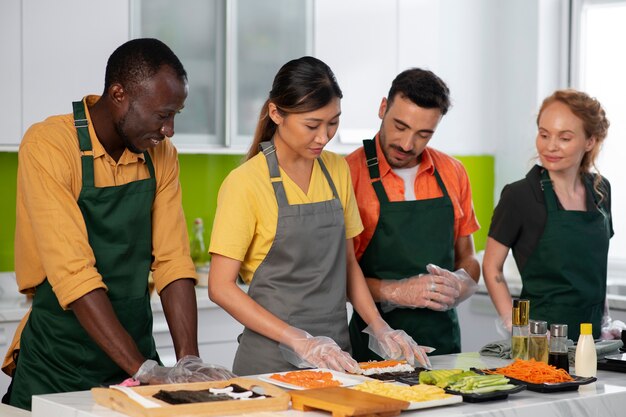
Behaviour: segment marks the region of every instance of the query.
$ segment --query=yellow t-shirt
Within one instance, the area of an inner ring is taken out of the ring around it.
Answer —
[[[240,273],[246,283],[250,282],[257,268],[265,258],[271,247],[276,233],[278,214],[278,206],[273,188],[270,181],[268,166],[264,155],[260,153],[230,173],[224,181],[220,188],[209,250],[211,252],[242,261]],[[363,229],[352,186],[348,166],[343,157],[330,152],[323,151],[321,157],[335,185],[343,208],[346,227],[346,238],[350,239],[358,235]],[[292,204],[307,204],[333,199],[333,193],[318,163],[315,162],[307,195],[292,181],[284,171],[280,169],[288,202]]]

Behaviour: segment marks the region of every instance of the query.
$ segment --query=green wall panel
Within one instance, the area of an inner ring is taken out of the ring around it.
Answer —
[[[205,226],[205,242],[208,247],[219,187],[221,183],[228,173],[242,162],[244,156],[238,155],[194,155],[184,154],[179,156],[180,162],[180,178],[183,195],[183,205],[189,230],[194,219],[198,217],[203,219]],[[17,161],[17,153],[0,153],[0,176],[2,183],[0,190],[0,245],[0,271],[10,271],[14,269],[14,251],[13,247],[15,224],[15,200]],[[457,158],[466,166],[471,182],[475,209],[482,228],[474,236],[477,250],[484,249],[487,232],[494,203],[493,199],[494,183],[494,156],[462,156]]]
[[[471,185],[472,191],[472,198],[474,203],[474,207],[481,229],[474,234],[474,238],[476,251],[483,250],[485,246],[489,227],[494,206],[495,168],[495,160],[493,156],[487,155],[482,156],[459,156],[457,157],[463,164],[467,170]]]
[[[15,222],[16,192],[17,160],[17,153],[0,153],[0,179],[1,183],[0,190],[0,271],[12,271],[14,268],[14,244]]]
[[[185,154],[179,156],[180,164],[180,180],[182,189],[183,205],[189,231],[191,235],[191,227],[195,218],[202,218],[204,223],[204,234],[205,244],[208,249],[211,230],[217,202],[217,197],[220,185],[229,172],[243,161],[243,155],[195,155]]]

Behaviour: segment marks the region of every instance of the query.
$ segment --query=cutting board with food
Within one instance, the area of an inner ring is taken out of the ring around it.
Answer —
[[[235,378],[223,381],[160,385],[153,385],[134,387],[126,387],[112,386],[108,388],[93,388],[91,392],[96,403],[119,412],[135,417],[184,417],[230,415],[263,411],[274,411],[287,410],[289,403],[289,394],[274,385],[253,379],[241,378]]]
[[[333,417],[356,416],[370,416],[389,417],[397,415],[403,410],[407,409],[410,404],[409,402],[372,394],[344,387],[329,387],[290,392],[293,409],[304,411],[321,410],[331,412]]]

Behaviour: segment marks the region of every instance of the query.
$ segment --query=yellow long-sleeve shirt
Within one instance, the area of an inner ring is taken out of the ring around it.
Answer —
[[[79,147],[72,114],[51,117],[34,125],[26,132],[20,147],[18,157],[15,263],[17,281],[20,292],[29,293],[47,278],[63,308],[94,289],[107,287],[96,267],[94,254],[89,244],[85,223],[77,202],[82,185],[82,173]],[[182,207],[177,152],[171,141],[167,139],[149,152],[155,169],[156,191],[152,208],[153,278],[158,292],[175,280],[182,278],[196,278],[195,269],[189,253],[188,235]],[[96,187],[120,185],[150,177],[143,157],[126,150],[117,163],[105,152],[90,121],[89,128],[94,154],[94,177]],[[98,96],[85,97],[86,108],[97,100]],[[87,108],[87,119],[91,119]]]

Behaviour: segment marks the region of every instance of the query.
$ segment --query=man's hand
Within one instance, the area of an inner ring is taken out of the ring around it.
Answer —
[[[477,289],[477,284],[466,271],[462,268],[454,272],[449,271],[432,264],[427,265],[427,270],[431,275],[448,278],[450,283],[457,289],[457,295],[451,307],[455,307],[475,293]]]
[[[81,325],[89,335],[108,356],[121,368],[131,376],[138,369],[145,360],[134,341],[119,321],[114,311],[111,303],[104,289],[96,289],[86,294],[73,302],[69,306],[76,316]]]
[[[145,384],[157,385],[162,384],[200,382],[232,379],[235,375],[223,367],[203,363],[199,357],[190,355],[179,360],[175,366],[171,367],[160,366],[155,360],[148,360],[143,363],[137,372],[133,375],[133,379]]]
[[[414,308],[427,308],[437,311],[443,311],[448,310],[452,306],[459,295],[457,287],[454,281],[446,276],[438,276],[426,274],[396,281],[394,280],[383,280],[380,285],[381,305],[384,312],[389,311],[397,307]]]

